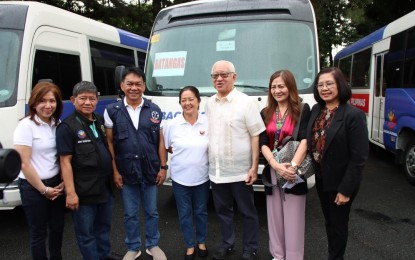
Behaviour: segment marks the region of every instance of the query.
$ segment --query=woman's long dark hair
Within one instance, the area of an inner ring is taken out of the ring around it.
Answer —
[[[265,113],[265,124],[268,125],[278,105],[278,103],[273,96],[271,92],[271,86],[274,79],[281,77],[289,91],[288,110],[288,114],[291,118],[294,125],[296,125],[299,120],[300,113],[301,107],[301,99],[299,96],[295,79],[293,74],[288,70],[279,70],[272,74],[269,81],[268,98],[268,104],[264,111]]]

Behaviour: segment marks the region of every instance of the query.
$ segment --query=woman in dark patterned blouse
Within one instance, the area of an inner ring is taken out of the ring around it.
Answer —
[[[363,168],[368,158],[369,150],[368,134],[365,113],[347,103],[351,96],[351,90],[341,70],[333,67],[321,70],[314,82],[314,94],[317,104],[312,108],[311,115],[307,130],[307,141],[309,150],[313,156],[316,167],[316,186],[325,220],[326,231],[328,238],[328,260],[343,259],[347,243],[349,215],[352,203],[358,191],[361,180]]]

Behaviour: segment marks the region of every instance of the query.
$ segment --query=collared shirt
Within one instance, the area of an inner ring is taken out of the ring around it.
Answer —
[[[227,96],[220,99],[215,95],[209,99],[205,110],[208,116],[209,122],[209,176],[210,180],[216,183],[225,183],[243,181],[246,177],[249,170],[252,166],[252,156],[251,137],[257,136],[266,129],[261,117],[259,107],[254,99],[239,91],[234,88]]]
[[[21,120],[14,131],[14,145],[19,145],[28,146],[32,148],[31,163],[41,179],[48,179],[53,177],[59,173],[59,165],[57,159],[57,153],[55,137],[56,135],[56,126],[53,118],[50,125],[44,122],[35,114],[34,120],[40,124],[38,125],[28,117]],[[19,177],[25,179],[23,172],[20,172]]]
[[[144,99],[142,98],[141,97],[141,102],[139,106],[138,105],[135,109],[130,105],[128,104],[126,99],[125,96],[123,102],[127,110],[135,128],[138,130],[139,120],[140,113],[144,103]],[[114,127],[113,126],[113,123],[108,114],[106,108],[104,112],[105,127],[110,128]]]
[[[202,114],[198,114],[198,120],[192,125],[184,119],[183,115],[179,115],[172,120],[169,121],[163,128],[164,137],[166,149],[171,146],[173,152],[171,156],[170,169],[172,180],[182,185],[189,186],[194,186],[202,184],[209,180],[208,171],[208,121],[206,116]]]

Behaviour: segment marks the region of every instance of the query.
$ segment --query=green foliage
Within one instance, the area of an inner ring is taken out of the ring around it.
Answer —
[[[319,37],[320,51],[320,62],[322,67],[333,65],[333,58],[330,51],[337,46],[350,44],[406,14],[415,10],[415,0],[311,0],[314,7],[317,21],[317,28]]]
[[[149,37],[154,19],[152,6],[150,4],[139,1],[107,0],[46,0],[42,1],[38,1],[58,7],[104,23],[141,35],[145,37]]]
[[[331,66],[333,63],[332,51],[333,47],[341,45],[345,43],[349,43],[355,34],[356,32],[353,22],[348,14],[350,14],[350,7],[347,0],[339,0],[335,1],[331,0],[311,0],[314,7],[317,23],[317,28],[319,40],[320,54],[320,63],[322,67]]]

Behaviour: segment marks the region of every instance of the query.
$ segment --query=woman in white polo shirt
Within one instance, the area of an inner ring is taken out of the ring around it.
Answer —
[[[175,196],[181,229],[187,249],[183,259],[194,259],[195,255],[195,247],[197,243],[198,253],[199,257],[207,257],[207,251],[205,243],[207,232],[207,206],[210,185],[208,173],[208,122],[207,117],[203,114],[199,114],[199,108],[201,100],[199,92],[197,88],[192,86],[186,86],[179,92],[179,102],[183,110],[182,115],[177,116],[163,127],[163,131],[166,148],[171,154],[171,177],[173,181],[173,191]],[[193,216],[195,220],[196,241],[194,241],[193,220]]]
[[[26,215],[30,232],[30,244],[33,259],[47,259],[46,246],[46,242],[48,234],[49,259],[62,259],[61,250],[64,224],[65,204],[65,199],[63,195],[63,184],[60,174],[60,169],[57,158],[56,142],[55,138],[56,128],[63,109],[61,94],[59,89],[55,84],[47,82],[40,82],[33,88],[28,105],[28,116],[22,119],[19,123],[14,133],[14,146],[21,156],[22,162],[22,169],[19,175],[19,187],[22,201],[22,205]]]

